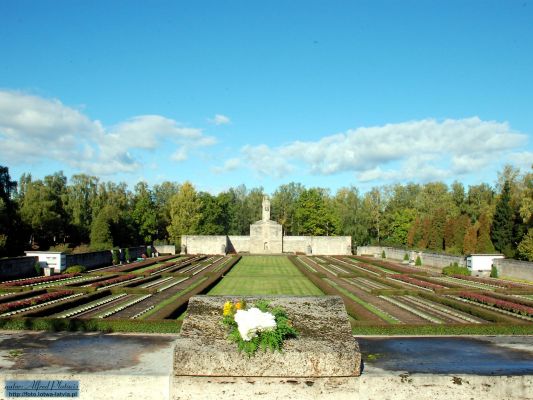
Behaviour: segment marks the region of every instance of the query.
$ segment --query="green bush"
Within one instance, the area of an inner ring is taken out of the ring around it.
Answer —
[[[417,256],[415,263],[415,266],[422,266],[422,262],[420,256]]]
[[[494,278],[498,278],[498,271],[496,266],[492,265],[491,270],[490,277]]]
[[[405,253],[403,259],[404,261],[408,261],[409,259],[409,257],[407,253]]]
[[[34,267],[35,271],[38,276],[42,275],[42,268],[39,262],[36,262],[34,265]]]
[[[382,250],[381,257],[381,258],[385,259],[383,258],[386,258],[386,255],[384,250]]]
[[[113,249],[112,252],[112,264],[114,265],[118,265],[120,261],[119,252],[119,250],[117,249]]]
[[[467,267],[459,266],[457,262],[454,262],[454,263],[442,269],[442,273],[445,275],[450,275],[448,276],[455,275],[459,275],[470,276],[471,272]]]
[[[148,257],[152,257],[152,250],[151,246],[147,246],[146,251],[147,258]]]
[[[86,267],[85,267],[81,265],[75,265],[68,267],[65,271],[65,273],[81,273],[86,271]]]
[[[124,249],[124,258],[126,263],[129,263],[130,261],[130,255],[129,248],[125,248],[127,249]]]
[[[67,243],[64,243],[60,244],[50,247],[49,251],[60,252],[67,254],[71,254],[72,252],[72,250]]]

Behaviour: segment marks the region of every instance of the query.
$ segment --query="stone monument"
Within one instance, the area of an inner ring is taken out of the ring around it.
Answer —
[[[270,220],[270,201],[268,196],[264,196],[262,203],[262,219],[251,225],[250,226],[250,253],[255,254],[282,254],[283,250],[283,243],[282,226],[277,222]]]
[[[175,360],[175,374],[181,375],[224,376],[290,376],[294,377],[349,376],[359,375],[360,359],[357,342],[352,335],[347,313],[341,298],[337,296],[298,297],[282,296],[274,297],[262,296],[261,299],[267,299],[273,307],[280,306],[285,309],[294,327],[301,333],[300,337],[286,340],[283,352],[258,351],[255,356],[250,357],[238,352],[235,344],[228,341],[226,329],[221,323],[223,305],[227,300],[234,301],[241,298],[227,296],[195,296],[189,300],[188,314],[182,326],[179,343],[176,347]],[[253,304],[260,297],[245,297],[247,304]]]
[[[238,352],[236,344],[228,340],[226,328],[221,322],[224,302],[242,299],[232,296],[196,296],[190,299],[187,313],[175,349],[173,388],[182,400],[198,396],[220,400],[228,398],[253,398],[259,394],[270,394],[269,398],[276,398],[276,393],[304,390],[301,394],[316,394],[340,390],[345,381],[360,375],[361,357],[358,344],[352,334],[348,316],[341,298],[337,296],[296,297],[284,296],[244,297],[248,305],[260,299],[267,299],[272,307],[279,306],[284,308],[293,325],[299,333],[299,337],[285,340],[282,352],[258,351],[252,357]]]

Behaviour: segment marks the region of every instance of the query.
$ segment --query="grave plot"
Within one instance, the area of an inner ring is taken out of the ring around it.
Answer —
[[[533,285],[511,283],[503,280],[457,276],[449,277],[419,268],[412,268],[385,262],[342,256],[328,257],[299,256],[291,258],[314,283],[327,293],[341,295],[351,316],[355,319],[354,326],[386,325],[441,326],[488,326],[494,323],[517,324],[529,322],[533,315],[527,314],[533,310],[533,302],[527,296],[533,293]],[[479,297],[482,290],[497,296],[489,305],[486,298]],[[474,292],[469,298],[458,294],[466,289]],[[501,293],[506,291],[514,292],[518,291],[522,299],[510,297],[512,293]],[[359,308],[350,304],[355,303]]]

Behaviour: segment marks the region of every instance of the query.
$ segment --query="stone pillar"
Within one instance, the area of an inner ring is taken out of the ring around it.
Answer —
[[[262,207],[262,220],[265,221],[270,221],[270,202],[268,198],[268,196],[263,196]]]

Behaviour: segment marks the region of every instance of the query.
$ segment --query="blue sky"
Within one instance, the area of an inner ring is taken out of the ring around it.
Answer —
[[[85,173],[99,176],[102,180],[125,181],[131,186],[141,179],[153,184],[167,180],[192,182],[201,190],[216,192],[244,183],[247,187],[263,186],[267,193],[290,181],[333,189],[354,185],[365,191],[373,186],[395,183],[459,180],[467,185],[494,181],[505,162],[528,171],[533,160],[533,1],[223,1],[44,1],[0,0],[0,164],[8,166],[13,179],[28,171],[37,178],[61,170],[67,175]]]

